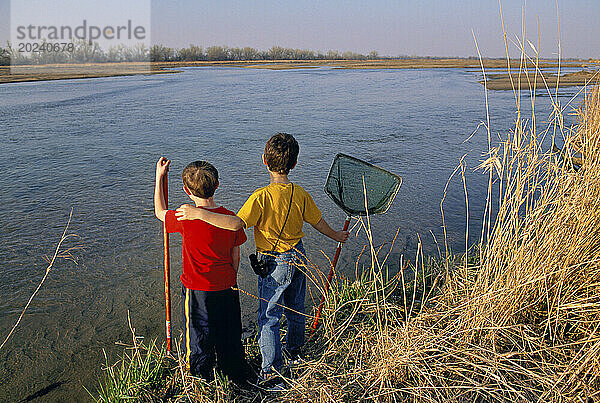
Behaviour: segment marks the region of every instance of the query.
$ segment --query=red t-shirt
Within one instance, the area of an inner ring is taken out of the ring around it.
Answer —
[[[201,220],[193,220],[177,221],[174,210],[169,210],[165,217],[166,230],[170,233],[178,232],[182,234],[183,272],[180,278],[184,286],[189,289],[207,291],[219,291],[227,289],[235,285],[237,274],[233,267],[232,260],[232,248],[244,243],[247,239],[244,230],[232,231],[221,229],[211,225]],[[236,215],[223,207],[212,209],[206,209],[221,214]]]

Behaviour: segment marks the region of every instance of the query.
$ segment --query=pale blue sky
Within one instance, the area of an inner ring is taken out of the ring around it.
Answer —
[[[225,0],[212,1],[184,0],[173,1],[152,0],[152,42],[178,47],[194,44],[206,47],[212,45],[247,46],[263,49],[276,45],[325,51],[332,49],[342,51],[349,50],[365,53],[376,49],[381,55],[458,56],[476,55],[471,29],[475,32],[484,57],[504,57],[504,48],[498,0],[452,0],[444,1],[372,0],[368,1],[348,0],[315,1],[311,0],[247,0],[243,1]],[[558,0],[563,57],[600,58],[600,0]],[[527,38],[537,44],[537,17],[540,22],[540,50],[543,57],[556,57],[558,46],[558,26],[555,0],[528,0],[527,5]],[[523,0],[503,0],[502,5],[506,27],[510,38],[520,35]],[[9,36],[8,26],[9,0],[0,0],[0,39],[4,44]]]

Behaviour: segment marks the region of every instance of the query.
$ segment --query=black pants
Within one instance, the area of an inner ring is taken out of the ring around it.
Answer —
[[[243,380],[246,374],[246,366],[243,347],[241,341],[241,316],[238,291],[230,289],[219,291],[204,291],[187,289],[182,285],[182,310],[184,321],[184,350],[186,362],[189,366],[191,374],[195,376],[200,376],[208,380],[212,379],[213,369],[216,360],[217,367],[232,380],[236,381]]]

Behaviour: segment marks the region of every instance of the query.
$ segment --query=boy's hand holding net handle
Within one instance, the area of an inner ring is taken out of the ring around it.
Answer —
[[[326,280],[324,291],[319,305],[315,319],[312,325],[311,336],[312,336],[317,328],[318,323],[327,292],[338,260],[343,244],[342,242],[339,242],[332,262],[328,276]],[[347,216],[346,220],[343,227],[342,231],[347,231],[350,223],[351,217]]]
[[[166,219],[163,223],[163,235],[164,257],[165,294],[166,336],[167,352],[171,353],[171,326],[170,291],[170,265],[169,242],[169,238],[166,226]],[[168,174],[165,174],[162,180],[162,185],[164,196],[165,206],[168,206]]]

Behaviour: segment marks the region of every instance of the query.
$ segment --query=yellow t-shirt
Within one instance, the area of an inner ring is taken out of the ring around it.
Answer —
[[[276,252],[284,252],[295,246],[304,235],[302,229],[304,221],[313,225],[317,224],[321,219],[321,213],[311,197],[301,186],[294,184],[293,199],[289,215],[278,242],[277,238],[283,226],[290,203],[292,184],[274,183],[256,190],[248,199],[236,215],[244,221],[246,228],[254,227],[254,235],[256,247],[259,252],[265,252],[272,251],[277,242]]]

